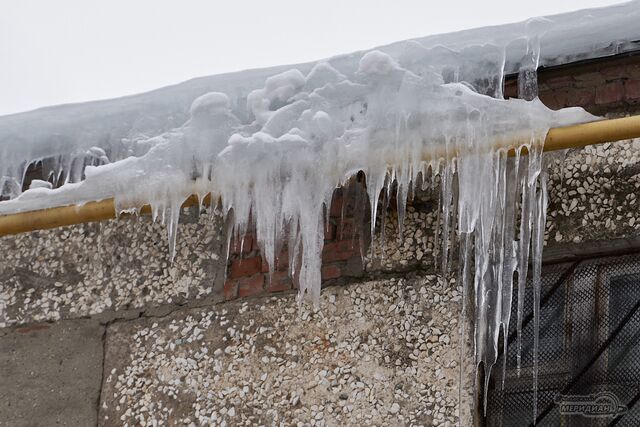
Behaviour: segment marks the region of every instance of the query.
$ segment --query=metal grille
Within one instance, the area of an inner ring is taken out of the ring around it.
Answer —
[[[544,267],[541,294],[538,398],[537,407],[537,426],[640,426],[640,313],[640,254]],[[532,357],[533,337],[532,304],[533,294],[531,286],[526,287],[521,370],[518,375],[517,362],[515,292],[506,358],[506,368],[504,378],[502,374],[503,353],[494,369],[488,395],[486,419],[488,426],[521,426],[533,423]],[[609,408],[615,408],[616,416],[608,414]]]

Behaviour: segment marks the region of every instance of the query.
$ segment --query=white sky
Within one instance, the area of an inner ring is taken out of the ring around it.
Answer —
[[[531,17],[620,3],[616,0],[535,0],[523,2],[515,0],[458,0],[454,1],[404,0],[325,0],[310,2],[299,0],[101,0],[0,0],[0,115],[33,109],[41,106],[121,96],[149,90],[199,76],[259,67],[309,61],[406,39],[476,27],[519,21]]]

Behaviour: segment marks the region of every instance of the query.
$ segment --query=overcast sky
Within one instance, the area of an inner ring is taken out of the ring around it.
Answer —
[[[1,0],[0,5],[0,115],[28,110],[48,105],[115,97],[141,92],[200,76],[257,67],[310,61],[405,39],[470,28],[519,21],[531,17],[619,3],[605,0],[541,0],[521,2],[512,0],[403,1],[353,0],[325,0],[310,2],[299,0],[203,0],[199,1],[135,0]]]

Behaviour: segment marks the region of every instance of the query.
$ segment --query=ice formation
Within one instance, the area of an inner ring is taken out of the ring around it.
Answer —
[[[537,98],[537,66],[626,50],[639,38],[640,2],[529,21],[525,23],[421,39],[286,69],[258,70],[198,80],[136,97],[49,109],[0,118],[0,189],[8,201],[0,202],[0,214],[115,197],[118,213],[150,203],[154,216],[168,225],[171,253],[175,245],[181,202],[191,194],[212,194],[232,220],[235,234],[242,235],[253,221],[263,256],[271,267],[284,240],[289,247],[291,269],[299,274],[300,295],[318,301],[325,212],[335,188],[360,171],[365,173],[372,219],[376,218],[380,194],[396,188],[400,227],[411,186],[441,178],[441,236],[449,236],[453,229],[460,244],[463,290],[473,298],[475,363],[484,365],[487,379],[498,355],[500,329],[509,327],[514,282],[518,285],[517,324],[520,330],[523,310],[524,279],[531,259],[535,288],[535,330],[538,326],[539,281],[546,206],[546,183],[542,166],[542,145],[548,128],[595,120],[581,109],[548,110]],[[35,181],[27,191],[21,192],[25,167],[38,160],[57,188]],[[518,72],[521,99],[503,99],[502,88],[505,73]],[[445,270],[451,243],[444,237],[441,252]]]

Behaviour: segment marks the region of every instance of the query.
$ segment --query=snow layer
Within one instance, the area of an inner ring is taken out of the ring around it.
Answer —
[[[198,78],[173,86],[138,95],[109,100],[45,108],[30,112],[0,117],[0,193],[13,197],[20,193],[22,177],[29,162],[42,160],[45,169],[65,182],[78,182],[81,178],[84,164],[100,164],[142,154],[149,148],[140,141],[182,125],[189,117],[189,108],[195,98],[209,92],[223,92],[229,97],[231,110],[243,123],[252,120],[251,114],[246,107],[248,93],[262,86],[266,78],[294,68],[306,75],[316,64],[309,63],[288,67],[276,67]],[[408,42],[399,42],[379,49],[395,58],[401,66],[419,75],[431,72],[445,82],[468,82],[481,93],[500,97],[502,74],[518,73],[526,57],[527,41],[539,36],[541,49],[540,65],[547,66],[638,49],[640,37],[640,3],[636,1],[604,8],[585,10],[495,27],[489,27],[427,37]],[[328,58],[327,63],[351,79],[364,52]]]
[[[379,49],[292,67],[250,71],[195,80],[135,97],[54,108],[0,118],[0,188],[13,199],[0,203],[0,214],[115,197],[118,212],[137,209],[150,202],[154,217],[168,224],[171,253],[175,245],[181,202],[191,194],[219,196],[238,236],[254,222],[261,251],[270,266],[284,241],[288,244],[291,270],[300,274],[300,295],[319,301],[321,256],[326,211],[334,189],[361,170],[365,173],[372,218],[376,218],[379,194],[397,191],[399,222],[402,227],[405,203],[413,185],[435,183],[438,174],[441,187],[442,264],[445,270],[453,236],[459,240],[465,293],[474,300],[476,363],[483,363],[488,376],[496,360],[500,328],[508,328],[514,277],[527,277],[528,263],[532,259],[536,288],[534,305],[539,303],[539,276],[546,203],[546,182],[542,173],[542,145],[548,128],[596,119],[580,109],[549,110],[537,98],[536,68],[630,49],[640,37],[640,2],[500,26],[398,43]],[[54,189],[39,181],[20,194],[25,166],[38,159],[52,176],[67,183]],[[518,72],[520,99],[504,100],[501,92],[505,73]],[[523,299],[519,297],[517,323],[521,324]],[[524,295],[524,280],[516,281],[520,296]],[[514,157],[507,156],[508,147],[518,148]],[[529,156],[520,156],[520,147],[527,147]]]

